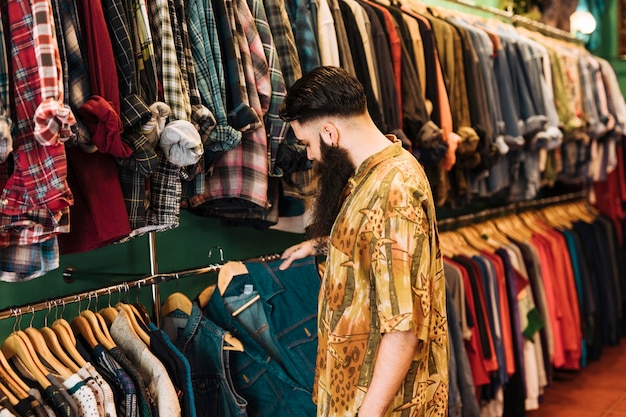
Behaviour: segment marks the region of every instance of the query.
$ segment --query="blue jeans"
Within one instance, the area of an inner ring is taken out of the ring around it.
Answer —
[[[233,383],[237,389],[249,402],[248,413],[252,416],[313,416],[317,413],[312,397],[317,347],[317,298],[320,282],[315,259],[311,257],[293,263],[291,267],[285,271],[278,270],[281,261],[266,263],[246,263],[248,274],[235,276],[222,296],[216,291],[205,308],[205,315],[240,339],[245,347],[244,353],[232,352],[233,365],[232,370]],[[230,314],[256,295],[260,296],[259,300],[248,307],[235,317]]]
[[[246,410],[247,401],[237,393],[230,377],[230,351],[223,350],[225,330],[203,316],[201,309],[194,302],[191,316],[187,316],[178,310],[163,319],[163,328],[173,328],[178,330],[178,336],[175,340],[176,345],[188,360],[191,370],[191,381],[195,402],[196,416],[201,417],[244,417],[248,415]],[[179,326],[184,323],[184,327]]]

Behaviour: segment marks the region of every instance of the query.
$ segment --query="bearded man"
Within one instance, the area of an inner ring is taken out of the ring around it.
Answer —
[[[324,66],[307,73],[289,89],[281,110],[281,117],[290,123],[297,138],[307,149],[307,158],[316,161],[319,185],[309,232],[311,239],[284,250],[282,269],[288,268],[293,260],[314,255],[326,255],[326,265],[318,298],[318,350],[313,398],[317,406],[317,415],[326,417],[345,416],[447,416],[449,354],[443,265],[439,247],[434,204],[429,183],[422,167],[394,136],[384,134],[376,127],[367,110],[364,90],[359,81],[341,68]]]

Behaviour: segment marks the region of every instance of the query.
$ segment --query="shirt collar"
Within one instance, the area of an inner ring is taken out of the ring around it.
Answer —
[[[366,177],[369,172],[374,169],[377,165],[383,161],[396,156],[400,154],[403,148],[400,140],[394,135],[389,134],[385,136],[393,143],[391,145],[376,153],[369,157],[364,161],[361,164],[357,169],[354,175],[350,178],[349,182],[354,186],[359,183],[362,179]]]

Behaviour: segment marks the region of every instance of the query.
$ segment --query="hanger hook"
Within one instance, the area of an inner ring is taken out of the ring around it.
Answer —
[[[76,295],[76,301],[78,305],[78,309],[77,314],[80,315],[80,313],[82,310],[82,305],[81,307],[82,301],[80,295]]]
[[[175,277],[176,281],[175,286],[175,292],[179,291],[178,290],[179,282],[179,273],[175,273]]]
[[[137,286],[136,297],[135,304],[140,304],[139,301],[139,296],[141,288],[142,281],[141,280],[137,282]]]
[[[62,308],[61,313],[59,318],[63,318],[64,313],[66,304],[65,301],[64,297],[62,300]]]
[[[49,300],[47,302],[48,309],[44,317],[44,327],[48,327],[48,317],[51,311],[52,307],[52,302],[53,301]]]
[[[35,310],[34,306],[30,305],[31,314],[31,318],[29,323],[29,327],[33,328],[33,323],[35,315]]]
[[[87,294],[88,298],[88,304],[85,310],[89,310],[91,305],[92,293],[90,292]]]
[[[98,295],[97,291],[95,291],[93,292],[95,301],[94,307],[94,311],[98,311]]]
[[[109,287],[107,288],[108,296],[108,303],[107,307],[111,307],[111,288]]]
[[[213,251],[215,249],[219,250],[220,262],[224,262],[224,255],[222,247],[218,245],[217,245],[210,248],[207,256],[210,258],[212,257]]]
[[[16,332],[18,327],[18,315],[20,312],[20,310],[16,308],[15,309],[11,309],[11,312],[14,314],[15,318],[15,319],[13,327],[13,332]]]

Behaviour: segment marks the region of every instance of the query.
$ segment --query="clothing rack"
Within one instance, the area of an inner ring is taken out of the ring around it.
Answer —
[[[500,17],[504,18],[512,23],[520,24],[526,27],[532,28],[546,35],[556,37],[568,41],[582,44],[582,40],[571,33],[566,31],[523,16],[516,14],[509,10],[504,10],[489,6],[480,5],[470,0],[445,0],[445,1],[464,6]]]
[[[155,303],[159,301],[158,294],[158,284],[172,280],[191,276],[195,276],[219,271],[224,263],[214,263],[203,267],[173,272],[164,273],[153,273],[140,279],[129,281],[114,285],[93,290],[72,294],[57,298],[19,306],[11,307],[0,311],[0,320],[23,315],[29,313],[34,313],[38,311],[49,310],[53,307],[64,306],[67,304],[79,302],[126,291],[136,287],[152,286],[153,301],[155,304],[153,307],[154,323],[158,325],[158,320],[160,304]],[[247,261],[255,261],[266,262],[275,260],[280,258],[280,254],[271,254],[249,259]],[[151,251],[151,261],[154,260],[154,265],[151,265],[156,272],[156,257]],[[154,244],[151,238],[150,245]],[[155,293],[157,297],[154,298]]]
[[[580,200],[588,197],[588,192],[585,190],[574,192],[551,197],[547,197],[534,200],[516,202],[502,206],[487,209],[476,212],[453,217],[445,218],[437,221],[438,228],[448,227],[482,221],[487,219],[512,213],[516,213],[527,210],[540,208],[554,204],[558,204]]]

